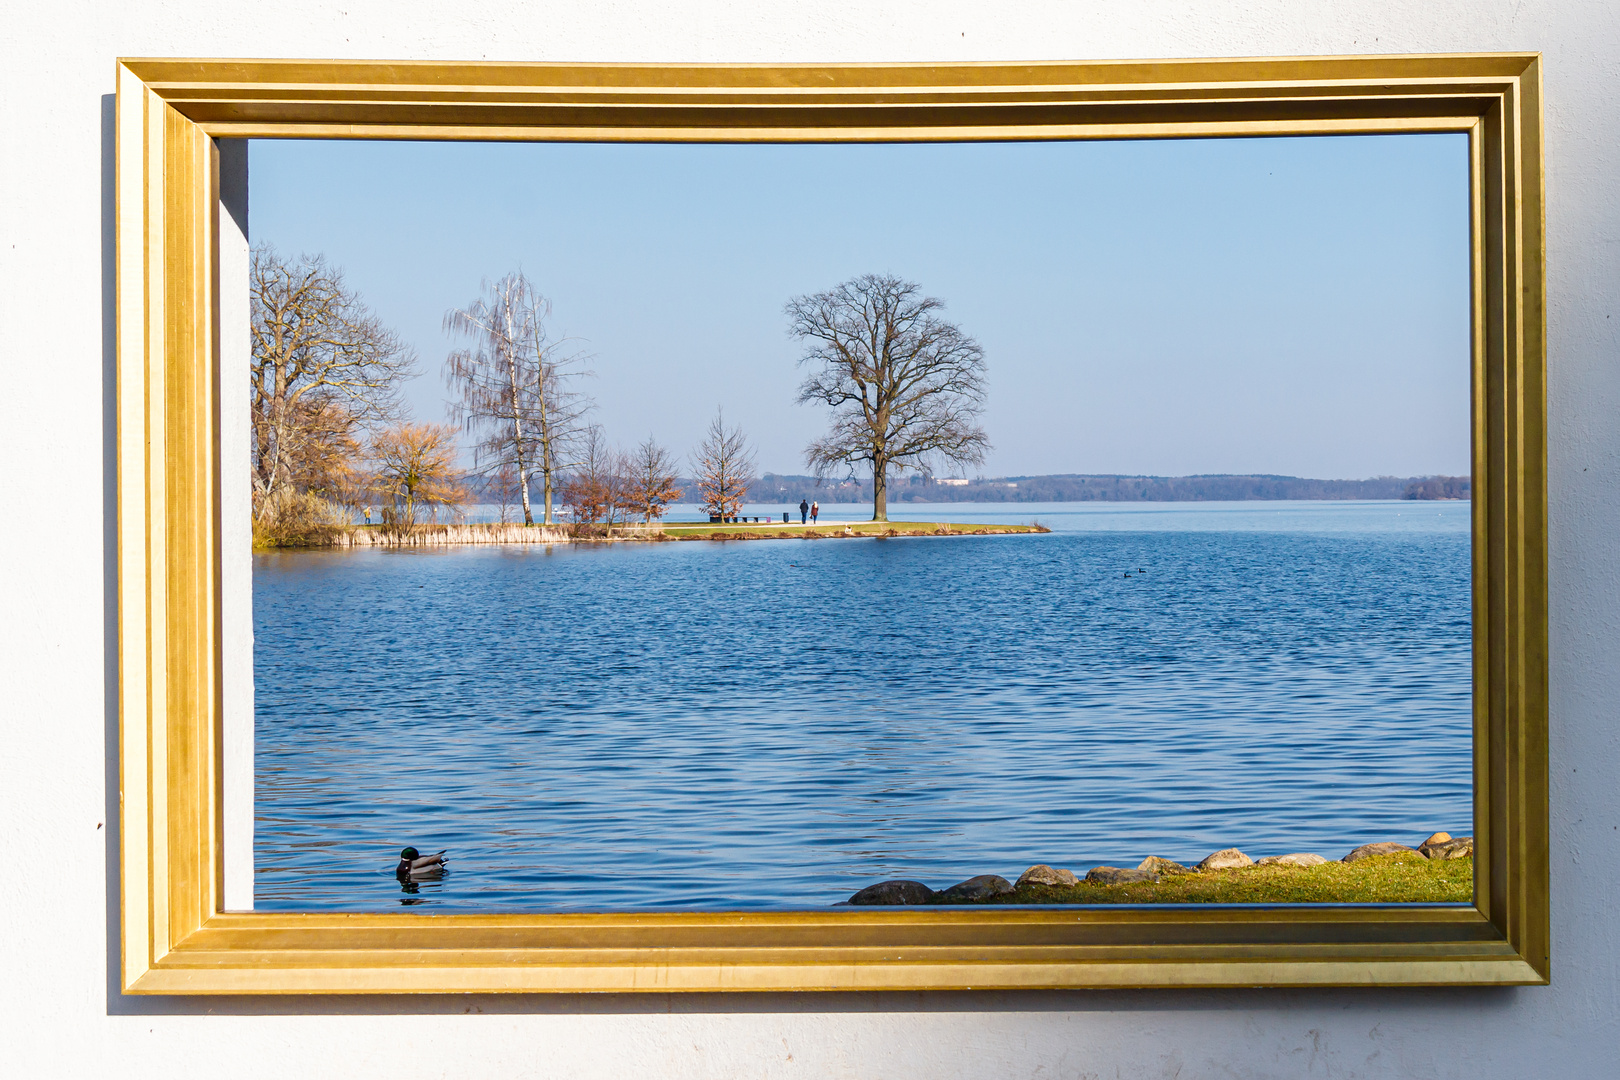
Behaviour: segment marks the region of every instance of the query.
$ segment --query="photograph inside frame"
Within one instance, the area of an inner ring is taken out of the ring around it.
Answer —
[[[754,145],[368,143],[254,140],[250,149],[251,442],[254,664],[254,908],[263,910],[439,912],[794,909],[982,904],[1469,902],[1473,890],[1468,137],[1428,134],[1143,141]]]

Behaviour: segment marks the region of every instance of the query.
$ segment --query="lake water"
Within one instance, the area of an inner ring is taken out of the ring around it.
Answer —
[[[381,910],[406,902],[434,911],[821,908],[886,877],[912,877],[939,888],[980,872],[1013,877],[1035,861],[1074,869],[1135,864],[1151,853],[1190,862],[1226,845],[1257,855],[1312,850],[1334,859],[1361,842],[1471,833],[1469,503],[907,504],[890,516],[921,520],[1042,522],[1050,535],[296,552],[255,556],[256,906],[271,910]],[[451,873],[407,896],[391,871],[401,846],[451,850]],[[823,521],[870,516],[864,507],[823,507]]]

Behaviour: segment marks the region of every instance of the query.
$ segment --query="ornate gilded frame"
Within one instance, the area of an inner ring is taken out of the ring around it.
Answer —
[[[1074,63],[807,66],[803,67],[132,59],[117,64],[117,271],[122,985],[128,993],[755,990],[1544,983],[1549,977],[1542,107],[1538,56],[1514,54]],[[218,152],[215,137],[718,141],[1072,139],[1441,131],[1470,135],[1473,219],[1473,392],[1476,892],[1473,906],[1247,906],[479,915],[234,913],[222,911]]]

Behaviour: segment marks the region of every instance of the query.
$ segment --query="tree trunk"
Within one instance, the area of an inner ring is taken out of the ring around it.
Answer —
[[[543,521],[546,526],[553,525],[553,474],[555,461],[553,447],[553,432],[545,394],[545,367],[543,357],[538,364],[537,402],[539,411],[538,423],[539,429],[540,465],[543,477]]]
[[[525,526],[530,528],[533,524],[528,487],[528,475],[523,456],[523,437],[518,379],[515,353],[509,343],[508,348],[507,359],[512,405],[513,437],[514,457],[519,478]],[[507,340],[510,344],[510,333]]]
[[[544,525],[553,525],[553,472],[549,462],[543,467],[543,505]]]
[[[886,463],[875,463],[873,473],[874,495],[874,512],[873,521],[887,522],[886,469]]]

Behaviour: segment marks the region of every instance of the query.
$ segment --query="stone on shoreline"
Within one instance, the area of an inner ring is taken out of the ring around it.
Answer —
[[[936,894],[928,886],[912,880],[894,879],[867,886],[850,897],[848,903],[852,905],[915,905],[926,904]]]
[[[1004,878],[994,874],[985,874],[976,876],[951,886],[933,895],[934,901],[948,903],[955,901],[974,901],[986,899],[1014,891],[1013,885]]]
[[[1294,867],[1310,867],[1325,864],[1328,860],[1321,856],[1311,853],[1295,853],[1278,856],[1267,856],[1257,860],[1256,865],[1261,866],[1276,865]]]
[[[1417,847],[1420,851],[1425,847],[1449,841],[1454,838],[1448,833],[1443,831],[1439,831],[1432,834]]]
[[[1084,880],[1089,884],[1117,884],[1143,882],[1157,882],[1159,875],[1140,869],[1130,869],[1106,866],[1099,866],[1088,871]]]
[[[1237,848],[1227,848],[1214,852],[1196,864],[1196,869],[1201,872],[1205,871],[1246,868],[1254,865],[1253,860]]]
[[[1473,837],[1469,836],[1435,842],[1432,837],[1418,848],[1419,852],[1432,860],[1450,860],[1473,856]]]
[[[1341,861],[1348,864],[1367,857],[1394,854],[1401,852],[1411,852],[1415,850],[1409,846],[1394,842],[1378,842],[1360,846],[1344,856]]]
[[[1028,868],[1017,880],[1014,888],[1022,888],[1027,885],[1064,886],[1075,886],[1079,880],[1073,872],[1066,869],[1057,869],[1045,864],[1037,864]]]
[[[1137,869],[1154,875],[1174,875],[1195,873],[1195,870],[1175,861],[1156,856],[1149,856],[1140,863]]]

